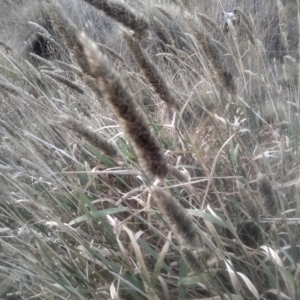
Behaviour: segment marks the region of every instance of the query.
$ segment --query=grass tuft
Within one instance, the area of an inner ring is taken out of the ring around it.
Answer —
[[[16,0],[0,2],[0,293],[0,299],[126,299],[130,300],[159,299],[300,299],[300,278],[299,223],[300,217],[299,94],[299,1],[255,1],[255,5],[242,0],[231,12],[229,0],[192,1],[156,0],[76,0],[62,1]]]

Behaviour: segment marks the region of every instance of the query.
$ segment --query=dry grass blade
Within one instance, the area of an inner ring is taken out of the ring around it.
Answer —
[[[18,133],[16,128],[15,127],[0,119],[0,126],[4,127],[9,134],[15,138],[21,139],[21,137],[19,133]]]
[[[29,94],[29,93],[15,85],[10,82],[4,78],[0,76],[0,87],[8,92],[13,95],[22,98],[26,98],[24,99],[29,100],[34,103],[35,103],[35,98]]]
[[[273,263],[274,263],[276,267],[281,275],[283,280],[286,287],[286,291],[290,297],[291,299],[295,299],[295,290],[294,286],[291,282],[290,278],[288,277],[286,272],[282,269],[284,265],[283,261],[274,249],[270,248],[272,247],[266,246],[265,245],[260,247],[260,250],[261,248],[263,254]]]
[[[150,276],[145,263],[144,258],[141,251],[140,247],[137,242],[137,238],[139,237],[138,233],[137,235],[133,235],[132,231],[126,227],[124,227],[124,229],[127,233],[133,246],[137,260],[139,263],[141,268],[141,272],[143,276],[144,281],[146,284],[150,284]]]
[[[83,74],[80,69],[73,64],[69,64],[62,61],[56,60],[54,62],[56,63],[64,68],[68,69],[76,73],[79,77],[83,77]]]
[[[197,15],[205,25],[206,25],[210,28],[214,29],[217,32],[222,33],[222,30],[219,24],[209,17],[208,16],[201,13],[197,13]]]
[[[239,272],[237,272],[237,273],[242,279],[248,288],[257,300],[261,299],[260,298],[260,296],[256,288],[253,284],[248,277],[243,274]]]
[[[36,60],[40,63],[45,65],[51,69],[55,70],[56,69],[52,62],[46,59],[42,58],[42,57],[37,55],[33,53],[30,53],[30,56]]]
[[[295,283],[299,288],[300,286],[300,264],[298,263],[295,274]]]
[[[12,48],[7,45],[7,44],[0,40],[0,46],[1,46],[5,49],[7,54],[8,54],[8,53],[13,51]]]

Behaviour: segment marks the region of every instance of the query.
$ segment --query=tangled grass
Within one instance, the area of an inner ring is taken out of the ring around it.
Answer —
[[[0,297],[6,299],[300,299],[300,249],[299,114],[299,75],[298,22],[299,2],[276,0],[276,6],[262,2],[259,10],[243,6],[236,9],[240,23],[219,19],[227,1],[217,1],[213,11],[209,2],[176,1],[155,6],[144,1],[127,3],[115,1],[74,0],[72,11],[52,0],[37,6],[26,35],[16,32],[16,38],[10,39],[11,20],[3,14],[10,11],[7,7],[24,10],[24,0],[1,5],[0,87]],[[93,17],[82,23],[72,17],[76,10]]]

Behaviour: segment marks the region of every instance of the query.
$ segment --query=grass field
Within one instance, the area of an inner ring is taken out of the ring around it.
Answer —
[[[0,299],[141,299],[158,300],[184,299],[193,300],[300,299],[300,131],[299,48],[300,0],[244,1],[131,0],[125,1],[97,0],[42,1],[32,0],[0,1]]]

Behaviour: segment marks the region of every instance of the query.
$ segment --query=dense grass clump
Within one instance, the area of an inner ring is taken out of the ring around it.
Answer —
[[[0,299],[300,299],[300,222],[299,89],[299,1],[239,1],[239,6],[227,7],[234,1],[218,0],[211,1],[85,0],[55,1],[20,0],[0,2]]]

